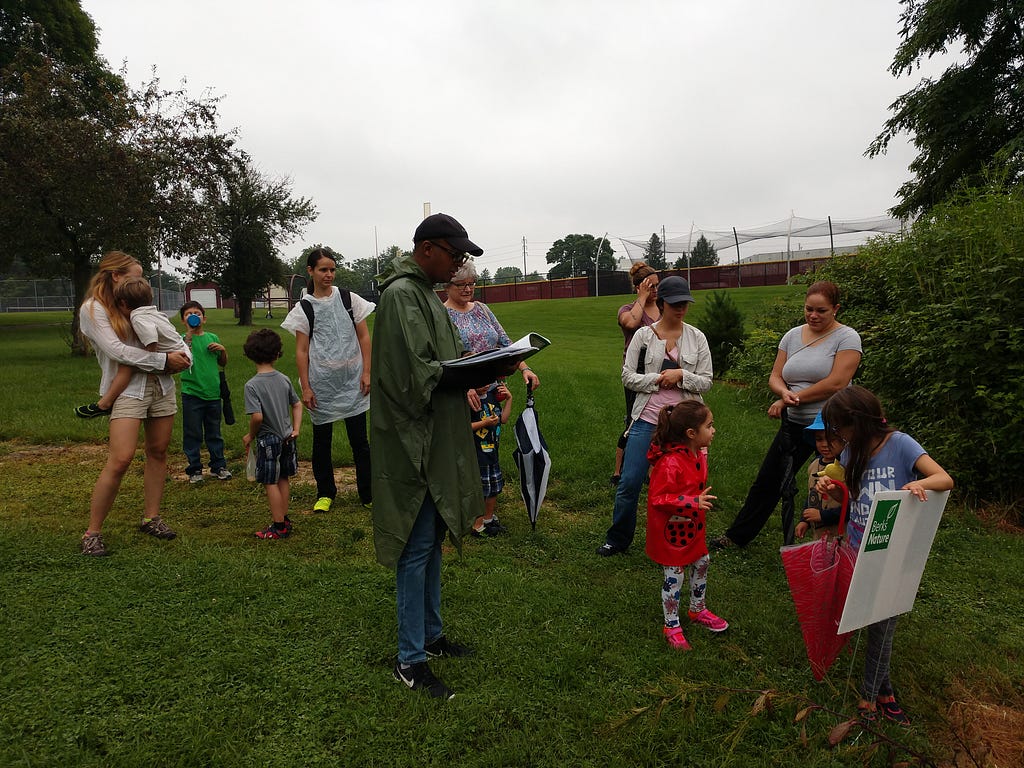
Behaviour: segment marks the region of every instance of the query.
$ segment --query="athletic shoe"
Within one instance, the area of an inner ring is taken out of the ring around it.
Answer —
[[[90,403],[75,408],[75,414],[80,418],[88,419],[103,416],[109,416],[112,409],[101,409],[97,403]]]
[[[433,642],[425,646],[425,651],[429,657],[443,657],[460,658],[475,656],[475,650],[467,646],[449,640],[443,635]]]
[[[688,611],[688,618],[695,623],[703,625],[713,632],[722,632],[728,628],[728,622],[714,614],[705,608],[699,612]]]
[[[714,551],[727,549],[734,546],[734,543],[727,535],[723,534],[708,541],[708,549]]]
[[[909,718],[897,703],[894,696],[890,695],[886,697],[877,697],[876,702],[877,708],[886,718],[903,726],[909,726],[911,722]]]
[[[596,554],[603,557],[609,557],[626,551],[608,543],[604,543],[596,550]]]
[[[200,471],[188,475],[189,480],[190,484],[196,484],[200,483],[204,481],[204,474]]]
[[[313,513],[327,513],[331,508],[333,499],[329,497],[319,497],[313,507]]]
[[[280,528],[275,527],[273,523],[269,525],[264,529],[255,532],[256,538],[274,540],[286,538],[291,535],[291,527],[290,522],[286,520],[284,526]]]
[[[81,554],[86,556],[101,557],[109,555],[104,542],[100,533],[86,533],[81,540]]]
[[[142,532],[160,539],[169,540],[176,538],[176,532],[165,523],[162,518],[158,516],[149,520],[144,519],[139,528]]]
[[[483,533],[488,536],[492,537],[508,533],[507,528],[499,522],[496,517],[484,523]]]
[[[448,700],[454,698],[454,693],[442,682],[434,676],[426,661],[422,661],[403,668],[401,664],[396,662],[393,672],[395,679],[404,684],[409,688],[415,690],[425,690],[432,698]]]
[[[668,644],[673,650],[686,651],[692,650],[684,635],[680,626],[674,627],[663,627],[663,633]]]
[[[225,481],[231,479],[233,476],[231,472],[225,467],[222,467],[212,473],[214,477],[220,480]]]

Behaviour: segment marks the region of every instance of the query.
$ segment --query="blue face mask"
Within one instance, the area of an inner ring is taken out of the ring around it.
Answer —
[[[188,326],[194,329],[199,327],[201,324],[201,318],[198,314],[193,314],[186,317],[186,322]]]

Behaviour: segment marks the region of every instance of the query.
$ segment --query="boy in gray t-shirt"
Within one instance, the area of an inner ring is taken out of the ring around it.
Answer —
[[[244,354],[256,364],[257,374],[245,383],[244,390],[245,411],[250,415],[249,432],[242,438],[247,451],[256,449],[256,481],[265,485],[272,518],[272,524],[254,534],[260,539],[281,539],[290,536],[292,527],[288,512],[290,497],[290,477],[297,472],[297,455],[295,441],[300,431],[303,411],[302,403],[288,377],[274,368],[274,363],[281,355],[282,344],[279,335],[271,329],[261,329],[251,333],[244,344]]]

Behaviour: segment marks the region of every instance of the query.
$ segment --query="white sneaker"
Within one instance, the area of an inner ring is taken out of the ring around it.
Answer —
[[[204,478],[202,471],[190,474],[189,479],[190,484],[197,484],[203,482]]]
[[[231,479],[233,475],[226,467],[222,467],[212,474],[218,479],[224,481]]]

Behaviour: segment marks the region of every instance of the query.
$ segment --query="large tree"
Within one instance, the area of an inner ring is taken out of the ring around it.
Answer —
[[[289,242],[300,235],[305,225],[315,219],[317,214],[315,207],[309,199],[292,197],[290,179],[266,177],[245,153],[238,153],[225,177],[219,199],[211,200],[216,226],[216,235],[209,247],[195,259],[192,271],[195,278],[217,282],[225,296],[235,296],[239,310],[239,325],[252,325],[252,299],[259,297],[271,284],[283,284],[286,268],[278,254],[278,246]]]
[[[203,192],[210,188],[230,151],[231,137],[218,132],[216,100],[191,100],[184,91],[164,91],[155,78],[138,90],[125,87],[120,77],[95,78],[80,68],[24,48],[0,74],[0,220],[0,268],[16,254],[40,277],[71,277],[76,311],[82,301],[96,257],[108,249],[125,249],[148,265],[160,255],[193,254],[206,241],[207,208],[202,204]],[[72,352],[85,353],[86,346],[78,331],[77,310],[73,319]]]
[[[98,54],[98,43],[95,25],[91,17],[83,10],[77,0],[0,0],[0,70],[12,64],[21,49],[26,48],[63,62],[90,70],[96,75],[106,70],[106,66]]]
[[[547,264],[555,264],[549,269],[548,278],[552,280],[593,274],[595,258],[597,255],[599,270],[612,271],[616,268],[613,249],[607,239],[599,239],[589,234],[570,234],[555,242],[546,254]],[[598,257],[599,244],[600,252]]]
[[[1004,168],[1009,182],[1019,184],[1024,174],[1024,3],[1020,0],[903,0],[901,41],[889,70],[896,76],[912,73],[923,59],[960,47],[966,61],[951,64],[936,81],[928,77],[889,106],[893,114],[865,153],[872,157],[885,152],[890,142],[901,133],[909,133],[919,153],[909,167],[915,176],[898,189],[899,202],[892,210],[893,215],[905,217],[926,211],[947,196],[960,180],[972,185],[980,181],[988,165]]]
[[[652,233],[651,237],[644,249],[645,254],[644,259],[648,265],[657,270],[662,270],[666,268],[667,264],[662,241],[656,233]]]

